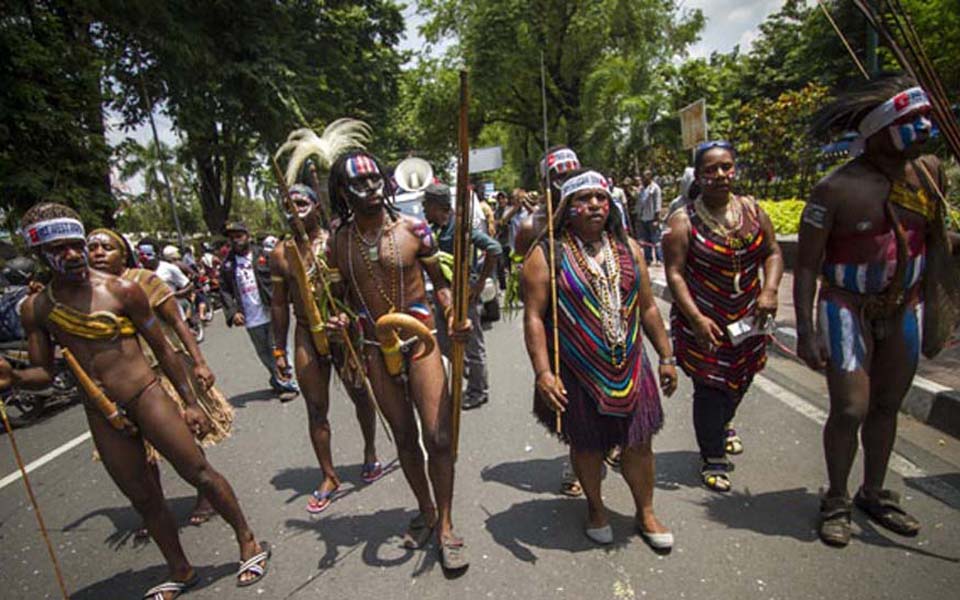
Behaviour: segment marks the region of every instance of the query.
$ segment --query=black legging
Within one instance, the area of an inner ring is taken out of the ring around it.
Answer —
[[[695,380],[693,398],[693,417],[696,436],[702,458],[716,460],[725,458],[725,425],[732,421],[747,386],[736,392],[706,385]]]

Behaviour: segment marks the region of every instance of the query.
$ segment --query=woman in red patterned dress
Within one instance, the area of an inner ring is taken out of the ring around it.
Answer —
[[[766,336],[762,334],[777,312],[777,291],[783,270],[782,256],[769,218],[752,198],[733,194],[732,185],[735,175],[735,149],[727,141],[702,143],[695,155],[695,180],[690,192],[691,202],[670,217],[663,239],[667,281],[674,299],[671,317],[675,349],[679,365],[694,380],[693,415],[695,431],[703,462],[701,472],[704,484],[713,491],[725,492],[731,489],[729,474],[733,467],[726,455],[742,453],[742,445],[731,424],[736,411],[755,374],[764,367]]]

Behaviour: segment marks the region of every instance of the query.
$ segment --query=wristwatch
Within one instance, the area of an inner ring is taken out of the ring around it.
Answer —
[[[273,351],[273,357],[275,358],[286,357],[286,350],[282,348],[274,348]]]
[[[670,356],[668,357],[661,357],[658,363],[662,366],[677,366],[677,360],[675,356]]]

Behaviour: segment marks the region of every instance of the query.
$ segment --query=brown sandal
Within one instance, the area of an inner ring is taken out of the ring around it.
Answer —
[[[844,547],[848,545],[851,537],[851,522],[852,504],[848,496],[840,497],[826,497],[821,500],[820,509],[820,521],[818,532],[820,538],[826,545],[837,547]]]
[[[918,535],[921,526],[918,520],[907,512],[901,507],[899,494],[890,490],[880,490],[875,497],[869,498],[863,494],[862,487],[854,497],[854,503],[874,521],[889,530],[900,535],[912,537]]]

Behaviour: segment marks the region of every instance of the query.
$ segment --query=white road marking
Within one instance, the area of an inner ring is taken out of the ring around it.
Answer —
[[[87,431],[37,459],[25,466],[25,471],[29,473],[53,460],[91,438],[91,433]],[[18,470],[0,479],[0,490],[22,478],[22,473]]]
[[[889,468],[905,479],[909,479],[911,484],[952,507],[960,509],[960,491],[938,477],[932,477],[923,469],[899,453],[892,452],[889,462]],[[754,384],[768,394],[779,400],[797,412],[822,426],[826,421],[828,413],[819,407],[812,404],[798,395],[763,376],[757,376],[754,380]]]

